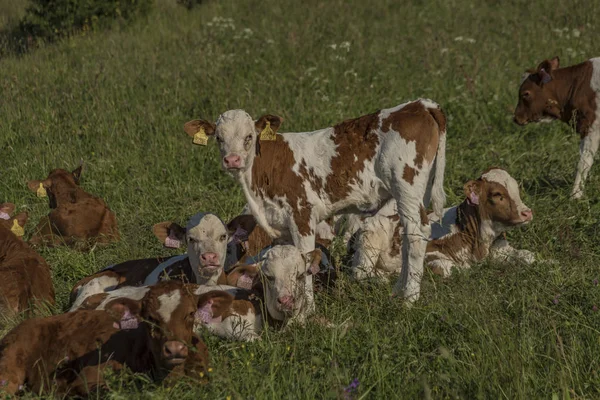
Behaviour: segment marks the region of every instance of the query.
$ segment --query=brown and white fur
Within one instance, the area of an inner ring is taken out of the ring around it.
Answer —
[[[514,121],[521,126],[531,122],[543,122],[557,119],[569,124],[574,119],[576,130],[580,137],[580,157],[577,167],[575,181],[572,191],[572,197],[578,199],[583,196],[585,182],[592,165],[600,143],[600,58],[593,58],[582,63],[560,69],[558,56],[539,64],[536,70],[529,71],[525,76],[519,89],[519,101],[514,113]]]
[[[276,134],[274,140],[262,140],[258,138],[263,130],[277,131],[282,122],[280,117],[266,114],[255,121],[244,110],[231,110],[222,114],[215,124],[202,120],[189,121],[183,128],[191,137],[200,132],[218,139],[223,167],[237,178],[243,190],[250,209],[260,226],[272,237],[283,243],[293,243],[304,255],[314,249],[317,223],[333,215],[344,213],[375,213],[390,199],[396,200],[399,215],[405,230],[403,245],[403,272],[393,292],[403,295],[408,301],[416,301],[419,295],[426,243],[430,230],[425,211],[431,199],[435,213],[441,216],[445,199],[443,180],[445,164],[446,120],[438,105],[431,101],[422,99],[342,122],[332,127],[310,132]],[[312,285],[306,284],[307,291],[312,291]],[[309,309],[314,310],[314,304],[308,304]]]
[[[532,252],[512,248],[503,236],[506,231],[530,223],[533,213],[521,200],[517,182],[504,169],[492,168],[484,172],[479,179],[467,182],[464,187],[466,199],[460,204],[444,210],[443,217],[438,221],[432,213],[432,231],[424,262],[436,272],[445,276],[450,274],[453,267],[464,268],[490,257],[499,261],[516,260],[531,264],[535,258]],[[376,216],[364,219],[361,229],[357,233],[352,244],[354,252],[352,268],[353,276],[357,279],[376,277],[385,279],[389,274],[400,272],[402,264],[399,254],[402,228],[398,218],[394,212],[392,203]]]

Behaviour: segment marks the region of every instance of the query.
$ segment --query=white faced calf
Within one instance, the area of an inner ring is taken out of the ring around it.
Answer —
[[[391,199],[395,200],[404,231],[402,276],[394,290],[412,301],[418,299],[427,237],[430,231],[424,212],[431,199],[436,213],[441,215],[445,198],[443,190],[443,178],[445,163],[446,118],[436,103],[422,99],[342,122],[332,127],[311,132],[275,134],[283,121],[279,116],[265,115],[254,121],[244,110],[231,110],[222,114],[215,124],[202,120],[189,121],[183,129],[199,143],[205,143],[208,136],[214,136],[219,143],[223,167],[237,178],[243,190],[250,209],[260,226],[273,238],[279,238],[280,242],[293,243],[304,255],[314,249],[317,223],[333,215],[343,213],[374,213]]]
[[[467,182],[464,187],[466,199],[459,205],[445,210],[442,219],[433,222],[432,231],[425,258],[426,264],[440,274],[449,275],[452,267],[466,267],[489,256],[502,260],[508,258],[530,263],[534,260],[533,254],[525,250],[515,250],[501,237],[504,232],[531,222],[532,212],[521,200],[517,182],[503,169],[493,168],[488,170],[478,179]],[[385,278],[388,274],[400,271],[401,263],[399,252],[402,228],[396,215],[388,212],[379,214],[370,218],[366,218],[354,241],[353,275],[358,279],[373,277]]]

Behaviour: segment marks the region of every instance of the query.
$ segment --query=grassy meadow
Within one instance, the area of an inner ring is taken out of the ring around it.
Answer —
[[[268,329],[260,342],[242,345],[207,336],[213,371],[208,386],[185,380],[170,389],[152,385],[142,377],[116,376],[110,382],[109,398],[179,399],[414,399],[600,399],[600,311],[600,239],[600,163],[594,166],[582,201],[569,201],[578,155],[578,137],[570,127],[559,122],[518,127],[511,121],[521,74],[544,59],[558,54],[564,66],[600,55],[600,2],[577,0],[569,2],[550,1],[380,0],[209,0],[189,11],[172,0],[157,0],[152,14],[130,26],[83,34],[21,55],[9,54],[0,59],[0,202],[10,201],[29,213],[26,237],[48,210],[47,199],[39,199],[26,188],[26,180],[44,178],[52,168],[74,168],[83,158],[82,188],[104,198],[117,215],[122,238],[116,245],[83,253],[64,248],[39,249],[53,269],[59,313],[67,306],[69,290],[77,280],[110,264],[124,260],[170,254],[152,235],[151,225],[164,220],[184,221],[198,211],[212,211],[226,220],[238,214],[246,202],[236,183],[220,169],[216,142],[205,148],[194,146],[182,127],[187,120],[200,117],[213,120],[227,109],[242,108],[256,117],[268,112],[285,118],[281,131],[312,130],[420,97],[429,97],[442,105],[449,119],[445,186],[450,207],[463,199],[462,185],[490,166],[504,166],[521,183],[523,201],[535,211],[532,224],[507,235],[512,244],[556,262],[529,266],[483,263],[445,279],[425,274],[421,299],[410,310],[390,299],[391,285],[359,285],[344,277],[335,291],[317,296],[317,312],[340,326],[330,329],[314,324],[281,332]],[[3,0],[0,5],[0,30],[11,25],[23,14],[24,0]],[[333,253],[341,260],[345,245],[337,240]],[[357,378],[357,388],[347,388]]]

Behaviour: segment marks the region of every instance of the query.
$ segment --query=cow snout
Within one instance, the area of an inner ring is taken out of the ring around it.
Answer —
[[[282,296],[277,298],[277,301],[281,309],[287,310],[291,310],[293,308],[294,304],[294,300],[293,296],[287,295],[286,296]]]
[[[523,118],[521,118],[515,115],[513,119],[513,122],[521,126],[526,125],[527,121],[527,119]]]
[[[183,362],[188,355],[188,350],[187,346],[183,343],[179,341],[169,341],[164,344],[163,349],[163,355],[166,360],[170,363],[175,364],[179,364]]]
[[[238,155],[233,154],[235,155],[229,155],[223,158],[223,161],[226,168],[240,168],[241,166],[241,157]]]
[[[200,259],[203,266],[214,266],[219,265],[219,256],[217,253],[211,252],[206,252],[201,255]]]
[[[520,216],[521,214],[521,219],[524,221],[531,221],[533,216],[533,213],[531,209],[529,209],[521,211]]]

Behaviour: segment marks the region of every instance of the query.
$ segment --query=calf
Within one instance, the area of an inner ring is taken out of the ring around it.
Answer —
[[[129,298],[113,298],[102,307],[106,311],[81,310],[50,317],[26,320],[7,334],[0,343],[0,378],[5,384],[3,389],[9,393],[15,393],[24,385],[36,393],[56,390],[61,393],[84,395],[98,386],[102,386],[105,368],[120,369],[126,365],[132,372],[149,374],[155,381],[161,381],[170,374],[188,373],[196,376],[205,374],[208,360],[207,350],[203,342],[192,332],[196,313],[205,307],[208,302],[214,305],[214,314],[218,313],[220,299],[208,295],[198,296],[180,282],[172,281],[157,284],[145,292],[144,296],[137,300]],[[226,296],[223,301],[231,301]]]
[[[464,187],[466,199],[459,205],[445,210],[442,219],[432,223],[432,231],[425,258],[426,264],[442,275],[449,275],[452,267],[467,267],[490,256],[499,260],[516,259],[529,263],[534,261],[533,253],[523,250],[516,250],[509,246],[503,236],[506,231],[529,223],[532,219],[532,212],[521,200],[517,183],[504,169],[492,168],[484,172],[479,179],[467,182]],[[370,218],[366,218],[361,229],[357,233],[353,245],[355,250],[352,267],[354,278],[361,279],[377,276],[385,278],[388,274],[400,272],[402,266],[399,254],[402,227],[397,216],[388,206],[384,212]]]
[[[27,219],[27,213],[21,213],[10,217],[16,207],[11,203],[2,203],[0,207],[0,277],[0,314],[7,314],[18,313],[28,309],[31,304],[40,305],[44,303],[54,304],[55,295],[49,266],[43,258],[21,239],[24,232],[23,228]]]
[[[559,57],[539,63],[537,69],[528,71],[523,80],[519,89],[519,99],[514,114],[514,121],[521,126],[530,122],[549,121],[557,119],[567,123],[575,122],[576,130],[580,137],[580,157],[577,169],[574,186],[572,192],[572,197],[577,199],[582,197],[584,192],[584,185],[600,143],[600,58],[594,58],[579,64],[563,68],[559,68]]]
[[[48,196],[51,212],[40,221],[33,236],[30,241],[31,244],[52,246],[64,244],[81,248],[85,248],[93,243],[105,244],[119,240],[119,234],[115,215],[108,207],[103,200],[84,191],[79,185],[82,167],[80,166],[72,172],[61,169],[53,169],[44,181],[34,180],[28,182],[28,187],[40,197]]]
[[[235,176],[241,185],[250,209],[261,227],[273,238],[296,245],[303,254],[314,249],[316,227],[319,222],[335,214],[374,212],[391,199],[395,199],[405,234],[402,276],[394,289],[394,293],[402,293],[410,301],[416,300],[419,295],[426,241],[430,231],[424,208],[431,198],[436,214],[441,215],[445,199],[443,180],[445,161],[446,119],[438,105],[428,100],[418,100],[340,123],[332,127],[311,132],[275,134],[283,120],[274,115],[265,115],[254,121],[244,110],[233,110],[223,113],[215,124],[202,120],[194,120],[185,124],[184,129],[198,143],[205,144],[208,136],[214,136],[218,141],[224,168]]]

